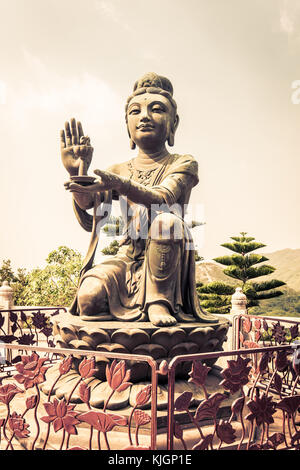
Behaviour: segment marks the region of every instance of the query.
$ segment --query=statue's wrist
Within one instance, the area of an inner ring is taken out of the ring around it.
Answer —
[[[131,188],[131,183],[130,179],[122,177],[120,177],[120,184],[118,189],[119,193],[124,195],[127,196]]]

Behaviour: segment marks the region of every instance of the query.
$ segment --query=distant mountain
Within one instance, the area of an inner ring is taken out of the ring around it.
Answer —
[[[274,278],[285,282],[289,288],[297,292],[300,292],[300,249],[290,249],[288,248],[267,254],[262,253],[270,260],[263,264],[268,264],[276,268],[275,272],[268,276],[255,279],[257,282]],[[226,267],[211,261],[206,262],[196,263],[196,280],[205,284],[214,281],[223,281],[230,284],[236,284],[236,281],[223,273],[224,268]]]
[[[297,292],[300,292],[300,249],[284,249],[279,251],[265,255],[269,260],[267,263],[276,268],[276,271],[271,275],[267,278],[276,278],[285,282],[289,287],[293,289]]]
[[[214,262],[207,261],[203,261],[196,264],[196,281],[205,284],[212,282],[217,281],[225,282],[231,284],[236,284],[235,280],[225,275],[223,272],[224,267]]]

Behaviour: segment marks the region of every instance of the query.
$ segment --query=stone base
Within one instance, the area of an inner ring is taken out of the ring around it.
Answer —
[[[210,324],[204,323],[180,323],[172,327],[160,327],[154,326],[149,322],[124,322],[114,321],[90,322],[84,321],[79,317],[66,312],[51,318],[53,329],[57,346],[63,348],[100,351],[112,353],[120,353],[151,356],[158,364],[164,360],[168,362],[175,356],[223,350],[222,345],[226,338],[229,322],[225,320]],[[127,361],[127,366],[131,371],[131,382],[135,383],[150,379],[151,370],[149,364],[133,361]],[[104,357],[96,361],[97,365],[96,378],[102,381],[106,380],[105,370],[110,361]],[[179,364],[176,370],[176,378],[186,379],[191,367],[191,362]],[[158,376],[161,383],[167,380],[165,376]],[[207,365],[212,366],[216,360],[206,361]]]

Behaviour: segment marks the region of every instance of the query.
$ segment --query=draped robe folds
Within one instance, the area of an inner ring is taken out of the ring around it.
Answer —
[[[185,209],[189,201],[191,190],[198,182],[198,164],[192,156],[172,154],[157,160],[136,158],[128,162],[112,166],[108,170],[160,192],[165,202],[163,210],[172,214],[181,222],[183,236],[178,240],[165,240],[163,245],[171,247],[176,243],[175,258],[170,272],[165,273],[164,278],[157,277],[149,265],[150,245],[156,242],[149,236],[151,224],[155,218],[151,209],[133,202],[127,197],[115,194],[111,190],[95,197],[93,217],[80,208],[73,199],[73,207],[79,223],[87,230],[92,232],[89,249],[83,264],[79,286],[90,277],[97,278],[105,288],[107,308],[102,314],[109,313],[118,321],[147,321],[147,307],[152,303],[159,302],[167,304],[172,315],[180,321],[189,322],[197,321],[213,323],[217,319],[201,308],[196,290],[195,275],[195,259],[191,233],[183,219]],[[126,222],[118,254],[93,267],[93,261],[98,241],[99,228],[108,219],[99,215],[101,204],[110,204],[113,198],[119,198],[123,218]],[[77,296],[69,310],[73,315],[79,315]],[[97,319],[101,322],[101,312],[94,312]],[[152,245],[152,252],[156,252],[157,246]],[[157,213],[161,213],[163,208],[159,207]]]

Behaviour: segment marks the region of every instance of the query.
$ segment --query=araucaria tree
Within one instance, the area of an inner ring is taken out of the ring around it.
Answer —
[[[269,299],[283,295],[282,291],[277,289],[285,284],[285,282],[276,279],[266,280],[262,282],[253,282],[252,280],[262,276],[266,276],[272,274],[276,269],[268,264],[260,264],[269,260],[264,255],[252,253],[255,251],[266,246],[262,243],[255,241],[255,238],[246,236],[248,232],[241,232],[239,236],[231,237],[232,242],[220,245],[235,253],[231,255],[219,257],[213,260],[228,267],[223,270],[226,275],[239,281],[241,281],[243,290],[248,299],[247,306],[252,307],[259,305],[260,300]]]

